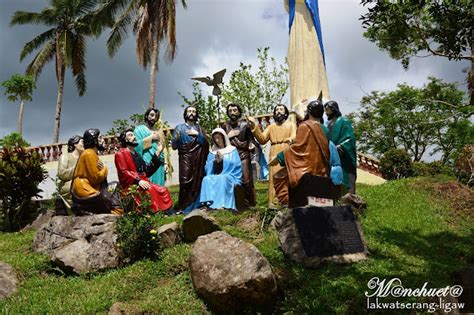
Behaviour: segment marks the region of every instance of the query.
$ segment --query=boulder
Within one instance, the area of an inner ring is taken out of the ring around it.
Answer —
[[[115,225],[118,216],[107,214],[97,214],[99,215],[82,216],[78,217],[74,216],[55,216],[38,230],[33,241],[33,250],[48,255],[53,262],[63,269],[68,272],[82,273],[102,270],[116,267],[121,263],[122,253],[116,246],[117,236]]]
[[[162,226],[158,229],[158,235],[161,245],[165,248],[171,247],[180,242],[179,228],[178,224],[175,222],[171,222],[173,223],[166,224]]]
[[[218,231],[198,238],[193,247],[189,263],[193,285],[198,294],[217,313],[239,313],[251,310],[268,310],[276,299],[277,291],[277,285],[276,278],[267,259],[262,255],[254,245],[249,244],[222,231]]]
[[[10,296],[16,291],[17,281],[17,277],[15,272],[11,266],[10,265],[3,262],[0,262],[0,300],[4,299]]]
[[[55,214],[56,213],[52,210],[48,210],[44,209],[39,214],[33,222],[22,229],[24,231],[34,230],[38,230],[40,228],[50,220]]]
[[[186,242],[194,242],[199,236],[204,235],[220,230],[220,229],[215,220],[211,217],[207,215],[205,211],[199,210],[194,210],[183,219],[182,227],[183,231],[183,237]]]

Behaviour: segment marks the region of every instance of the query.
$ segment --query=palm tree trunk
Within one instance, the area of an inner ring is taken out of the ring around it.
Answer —
[[[55,126],[54,130],[53,143],[58,143],[59,136],[60,122],[61,111],[62,107],[62,103],[64,84],[64,80],[65,66],[62,65],[58,67],[59,72],[58,75],[58,90],[56,107],[55,118]]]
[[[155,86],[156,82],[155,78],[156,76],[157,64],[159,48],[159,44],[157,39],[156,36],[153,36],[152,51],[151,61],[150,66],[150,88],[149,103],[149,107],[154,109],[155,105]]]
[[[19,115],[18,120],[18,132],[21,136],[22,134],[22,121],[24,109],[24,100],[22,99],[21,98],[20,107]]]

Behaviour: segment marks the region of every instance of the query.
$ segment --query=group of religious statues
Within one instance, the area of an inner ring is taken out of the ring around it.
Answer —
[[[183,113],[184,123],[175,127],[170,143],[172,149],[177,150],[179,157],[179,195],[177,204],[173,207],[171,197],[165,183],[169,167],[166,157],[169,153],[165,137],[161,129],[156,127],[160,114],[159,110],[152,108],[147,110],[144,116],[144,124],[123,131],[118,137],[121,147],[114,157],[119,183],[119,189],[112,189],[107,181],[108,167],[99,159],[98,152],[104,148],[104,141],[98,129],[87,129],[82,136],[75,136],[69,139],[66,153],[61,156],[58,169],[58,193],[70,212],[82,212],[123,214],[120,198],[132,185],[136,185],[138,192],[149,196],[152,211],[170,214],[178,212],[188,213],[197,208],[236,210],[240,202],[240,209],[256,206],[256,201],[251,156],[258,146],[270,142],[268,205],[272,208],[288,205],[288,189],[296,187],[304,174],[330,177],[335,185],[342,185],[350,192],[355,193],[356,167],[356,154],[355,139],[350,120],[342,116],[337,103],[332,100],[324,104],[318,100],[307,102],[305,117],[300,117],[297,124],[288,119],[291,113],[284,104],[277,104],[273,110],[273,122],[262,131],[253,117],[243,117],[243,108],[238,104],[228,104],[227,109],[228,120],[213,130],[209,139],[206,131],[198,123],[199,118],[198,107],[191,105],[185,108]],[[323,115],[325,111],[328,119],[328,126],[324,125]],[[140,207],[141,199],[134,196],[134,202]]]

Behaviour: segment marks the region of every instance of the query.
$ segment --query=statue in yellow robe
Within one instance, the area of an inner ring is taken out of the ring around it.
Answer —
[[[271,145],[270,152],[270,160],[274,159],[279,152],[283,151],[292,143],[296,136],[296,125],[288,120],[289,112],[288,108],[284,104],[275,105],[273,112],[273,117],[275,122],[266,127],[264,131],[261,131],[255,122],[254,118],[250,117],[248,118],[252,133],[259,143],[263,145],[270,141]],[[274,208],[277,204],[277,199],[275,196],[275,191],[273,183],[273,175],[284,167],[277,164],[269,167],[269,183],[268,200],[270,208]]]
[[[107,213],[122,214],[123,210],[120,207],[120,201],[117,196],[112,195],[108,190],[107,179],[108,169],[99,158],[98,151],[104,147],[104,140],[99,137],[100,131],[97,129],[88,129],[84,134],[84,147],[86,148],[78,160],[74,175],[72,186],[73,210],[84,211],[96,213]]]

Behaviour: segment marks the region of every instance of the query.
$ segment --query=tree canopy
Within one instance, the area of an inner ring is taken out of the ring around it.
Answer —
[[[444,163],[450,161],[454,152],[460,149],[466,144],[474,142],[474,128],[469,120],[469,108],[462,106],[464,99],[465,93],[459,90],[455,83],[446,83],[439,79],[429,76],[427,84],[420,88],[413,87],[406,84],[399,84],[397,90],[388,93],[375,91],[363,97],[360,111],[352,115],[355,121],[355,130],[359,149],[364,152],[369,152],[379,157],[392,148],[402,148],[408,152],[414,161],[420,161],[428,152],[432,155],[440,151]]]
[[[362,24],[366,31],[363,35],[384,50],[388,51],[391,57],[402,62],[404,67],[408,68],[410,59],[414,57],[422,57],[431,55],[444,57],[450,60],[471,60],[471,69],[468,78],[468,87],[470,91],[470,104],[473,105],[474,75],[474,57],[473,53],[474,41],[473,25],[474,13],[472,0],[438,0],[430,1],[408,0],[404,1],[372,0],[362,0],[361,4],[368,7],[368,12],[360,17]]]

